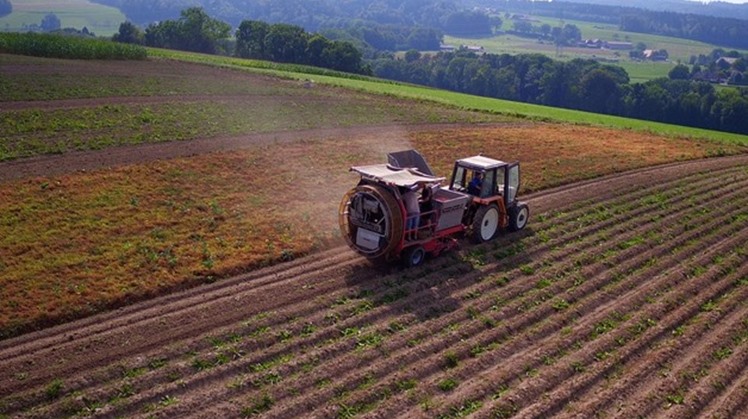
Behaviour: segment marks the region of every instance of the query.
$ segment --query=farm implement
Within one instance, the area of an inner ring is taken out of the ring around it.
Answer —
[[[360,176],[359,184],[345,194],[339,207],[339,221],[342,234],[351,248],[371,260],[384,261],[400,260],[408,267],[420,265],[428,254],[434,256],[457,246],[457,237],[464,235],[479,243],[491,240],[502,230],[515,231],[523,229],[528,221],[529,209],[526,203],[516,200],[520,182],[519,162],[508,163],[480,155],[456,160],[448,187],[441,186],[447,178],[435,176],[421,154],[413,149],[388,154],[388,163],[364,166],[354,166],[349,169]]]

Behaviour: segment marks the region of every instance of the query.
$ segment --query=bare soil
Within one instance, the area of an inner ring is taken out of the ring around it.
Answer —
[[[425,267],[409,271],[372,265],[346,248],[337,248],[288,263],[165,296],[0,342],[0,359],[5,373],[0,377],[0,412],[13,417],[44,417],[77,414],[108,416],[343,416],[362,414],[380,417],[456,415],[473,411],[479,416],[589,416],[595,413],[624,417],[633,415],[687,417],[709,412],[735,417],[748,413],[745,363],[747,332],[746,244],[748,240],[743,203],[748,190],[747,155],[670,164],[605,177],[524,196],[534,214],[529,229],[482,246],[463,245],[463,250],[428,261]],[[56,157],[55,168],[94,164],[115,151]],[[602,207],[616,213],[611,219],[583,226],[575,223]],[[520,243],[524,248],[506,259],[490,255]],[[27,175],[50,164],[39,158],[38,166],[25,161]],[[666,204],[646,201],[648,196],[672,193]],[[629,248],[626,242],[644,236],[646,244]],[[605,249],[621,251],[610,259],[599,257]],[[639,201],[643,204],[615,212],[619,205]],[[483,263],[470,263],[475,254],[485,254]],[[554,308],[561,298],[569,307]],[[159,154],[143,152],[145,160]]]

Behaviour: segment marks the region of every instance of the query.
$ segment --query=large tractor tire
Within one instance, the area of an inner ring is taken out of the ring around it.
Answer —
[[[529,217],[529,207],[524,203],[519,203],[508,210],[509,220],[509,230],[515,232],[524,229],[527,224]]]
[[[373,260],[386,260],[392,257],[394,252],[402,240],[404,228],[404,221],[401,207],[391,191],[383,186],[372,184],[362,184],[347,192],[342,199],[339,209],[339,223],[342,235],[350,247],[361,255]]]
[[[493,239],[497,233],[501,224],[501,214],[497,205],[495,203],[490,205],[482,206],[478,208],[473,219],[472,228],[472,240],[477,243],[482,243]]]

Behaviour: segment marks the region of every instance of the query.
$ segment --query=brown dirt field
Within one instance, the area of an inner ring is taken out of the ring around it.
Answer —
[[[64,196],[67,189],[104,181],[158,176],[176,167],[195,170],[215,165],[218,182],[239,175],[238,190],[256,177],[248,162],[273,161],[277,144],[284,147],[284,163],[308,169],[302,202],[314,202],[310,224],[333,224],[338,200],[351,181],[344,173],[352,158],[377,159],[386,151],[413,146],[423,151],[438,173],[448,174],[455,155],[465,149],[523,161],[523,186],[531,211],[529,228],[482,245],[467,245],[412,270],[373,265],[342,246],[274,266],[167,294],[0,341],[0,418],[88,416],[111,417],[500,417],[747,417],[748,413],[748,155],[704,159],[713,154],[741,152],[737,147],[593,127],[518,122],[482,124],[399,124],[397,120],[367,127],[298,130],[120,147],[16,160],[0,164],[0,189],[49,183],[49,190]],[[116,104],[147,104],[249,100],[218,88],[212,95],[189,95],[190,88],[174,82],[181,90],[172,95],[0,103],[0,110],[53,110]],[[238,84],[251,91],[263,87],[260,77],[162,61],[149,68],[156,73],[182,75],[196,85],[208,78],[228,76],[226,89]],[[3,66],[5,73],[57,74],[58,68],[29,59],[30,65]],[[109,63],[103,70],[118,78],[133,77],[132,63]],[[341,162],[310,162],[310,149],[319,154],[333,148]],[[161,283],[161,272],[127,273],[141,283]],[[102,69],[71,61],[66,70],[100,75]],[[65,283],[65,276],[56,271],[37,275],[48,282]],[[328,173],[325,193],[319,193],[319,178]],[[246,199],[233,189],[229,201]],[[224,272],[243,271],[229,265]]]
[[[594,179],[525,196],[533,214],[527,230],[428,261],[424,267],[408,271],[393,267],[375,267],[346,248],[337,248],[288,263],[165,296],[0,342],[0,359],[5,373],[0,379],[0,413],[13,417],[44,417],[72,415],[230,417],[261,415],[269,417],[321,417],[362,415],[376,417],[455,417],[470,413],[480,417],[614,416],[691,417],[709,413],[738,417],[748,414],[745,361],[748,338],[748,282],[746,208],[748,193],[748,155],[669,164]]]

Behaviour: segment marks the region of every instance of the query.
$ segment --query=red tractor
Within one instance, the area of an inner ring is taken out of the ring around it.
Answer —
[[[354,166],[350,170],[361,175],[358,185],[346,193],[340,204],[339,221],[342,234],[351,248],[369,259],[387,261],[399,259],[408,267],[420,265],[428,253],[433,256],[457,246],[456,236],[465,233],[476,242],[484,242],[493,239],[500,230],[518,231],[526,226],[529,215],[528,205],[516,199],[520,184],[519,162],[507,163],[480,155],[456,161],[448,187],[441,186],[445,178],[435,176],[421,154],[414,149],[388,154],[389,163],[365,166]]]

